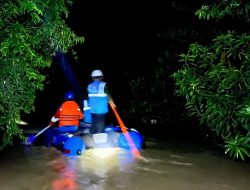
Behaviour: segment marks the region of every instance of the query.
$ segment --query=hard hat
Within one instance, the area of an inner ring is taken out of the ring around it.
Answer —
[[[92,70],[91,77],[99,77],[103,76],[103,74],[101,70],[94,70],[93,72]]]
[[[65,95],[65,99],[67,100],[71,100],[74,99],[74,93],[70,91],[68,91]]]

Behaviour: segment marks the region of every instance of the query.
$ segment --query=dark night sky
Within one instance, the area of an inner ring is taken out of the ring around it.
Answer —
[[[206,4],[206,0],[199,1],[181,0],[169,1],[165,0],[145,1],[141,1],[121,0],[117,1],[111,0],[107,1],[91,0],[75,0],[72,6],[69,10],[70,12],[67,21],[68,25],[76,34],[85,38],[85,43],[78,45],[75,49],[79,56],[76,69],[79,73],[80,69],[83,75],[89,75],[92,70],[98,68],[102,69],[108,80],[113,80],[114,77],[120,77],[125,72],[138,72],[149,69],[146,65],[149,65],[155,62],[160,53],[158,51],[158,45],[154,38],[156,33],[165,29],[167,30],[171,28],[178,27],[183,28],[187,27],[191,30],[199,30],[201,33],[209,35],[209,22],[199,20],[194,14],[197,9],[201,7],[201,5]],[[85,80],[86,76],[81,76],[82,80]],[[224,23],[228,27],[229,23]]]
[[[86,80],[86,75],[88,76],[93,69],[99,68],[104,72],[106,80],[110,81],[125,80],[123,77],[126,72],[141,72],[148,69],[150,64],[156,60],[155,47],[153,44],[153,38],[156,31],[176,25],[180,25],[182,23],[186,25],[186,21],[184,19],[186,15],[182,15],[181,11],[176,13],[172,3],[168,1],[153,1],[149,2],[137,1],[107,1],[85,0],[83,1],[76,1],[70,9],[69,17],[67,20],[69,27],[77,34],[85,37],[85,42],[75,48],[79,56],[79,60],[77,62],[77,67],[78,75],[82,81]],[[180,3],[179,8],[180,10],[182,8]],[[190,15],[194,13],[185,13]]]
[[[138,65],[139,62],[147,60],[145,55],[148,55],[151,41],[150,36],[150,30],[151,20],[150,15],[146,14],[147,10],[139,7],[139,5],[128,3],[128,1],[107,2],[91,1],[77,1],[71,11],[69,19],[69,24],[76,33],[85,37],[85,43],[80,47],[78,51],[80,58],[81,64],[85,64],[91,67],[99,67],[105,71],[109,72],[118,70],[118,72],[125,69],[128,69],[132,66]]]
[[[91,67],[99,66],[105,70],[112,71],[128,69],[129,70],[134,70],[143,67],[147,62],[149,65],[152,60],[152,36],[153,32],[161,28],[176,22],[182,22],[181,15],[171,15],[171,3],[163,3],[163,1],[154,1],[147,3],[143,2],[119,1],[76,1],[70,11],[68,22],[70,27],[79,35],[85,36],[85,42],[78,50],[80,57],[81,64],[91,65]]]
[[[123,0],[117,1],[77,0],[70,9],[68,21],[69,26],[79,35],[85,37],[85,42],[76,48],[79,55],[79,62],[82,66],[84,75],[89,74],[93,68],[100,68],[107,74],[106,77],[112,76],[119,77],[125,72],[139,72],[147,69],[146,65],[150,65],[156,58],[154,53],[156,48],[153,44],[153,38],[156,31],[176,26],[187,26],[188,22],[192,23],[194,18],[194,12],[189,11],[192,10],[196,10],[201,4],[192,4],[186,0],[177,0],[174,2],[183,2],[174,4],[170,1],[157,0],[155,1],[139,1]],[[185,5],[193,8],[188,11],[182,11]]]

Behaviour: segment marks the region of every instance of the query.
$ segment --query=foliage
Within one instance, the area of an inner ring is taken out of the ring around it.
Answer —
[[[173,73],[172,77],[175,79],[177,89],[176,92],[179,96],[184,96],[186,99],[186,107],[190,115],[195,115],[200,121],[208,126],[212,131],[225,140],[226,145],[226,149],[225,153],[243,160],[245,156],[249,156],[249,145],[247,140],[250,133],[250,79],[250,37],[249,30],[241,34],[236,31],[227,31],[226,33],[218,35],[208,46],[195,43],[191,44],[187,53],[180,55],[180,61],[184,63],[183,68]],[[226,16],[240,15],[248,25],[250,5],[249,2],[236,0],[227,1],[225,0],[218,5],[204,6],[196,12],[200,19],[205,19],[216,18],[218,21]]]
[[[250,143],[249,145],[250,137],[246,138],[247,137],[241,137],[238,135],[236,135],[234,139],[232,138],[228,140],[225,141],[225,145],[226,151],[225,149],[225,154],[229,154],[229,156],[235,158],[233,159],[238,159],[245,160],[245,157],[250,157],[250,154],[248,150],[250,149]]]
[[[226,16],[237,17],[244,18],[246,22],[249,22],[250,16],[250,2],[247,0],[223,0],[218,3],[220,4],[214,4],[207,6],[209,5],[203,5],[200,9],[196,11],[195,16],[196,14],[199,18],[200,19],[205,19],[209,20],[210,18],[218,20],[223,18]]]
[[[15,136],[24,140],[23,132],[15,121],[20,121],[21,113],[29,113],[35,110],[34,103],[36,96],[36,92],[43,89],[43,83],[45,80],[43,73],[46,68],[50,67],[52,61],[52,57],[59,51],[65,53],[69,50],[76,44],[83,42],[83,37],[79,37],[74,34],[66,24],[64,20],[68,14],[68,7],[73,2],[69,0],[16,0],[1,0],[0,13],[0,73],[0,130],[3,134],[2,148],[9,144],[12,144]]]

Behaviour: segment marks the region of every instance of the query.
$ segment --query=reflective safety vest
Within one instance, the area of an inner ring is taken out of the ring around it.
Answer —
[[[99,114],[104,114],[108,112],[108,97],[104,90],[105,88],[106,83],[105,82],[95,81],[89,84],[87,89],[88,91],[89,105],[91,108],[90,112],[92,113]]]
[[[83,114],[78,104],[74,101],[65,101],[57,111],[54,117],[57,118],[59,118],[59,127],[62,126],[79,126],[80,122],[78,121],[83,118]]]

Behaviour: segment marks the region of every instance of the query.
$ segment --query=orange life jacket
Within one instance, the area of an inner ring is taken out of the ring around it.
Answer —
[[[54,117],[59,118],[59,127],[62,126],[79,126],[79,120],[83,118],[83,114],[80,108],[76,102],[74,101],[65,101],[58,110]]]

